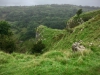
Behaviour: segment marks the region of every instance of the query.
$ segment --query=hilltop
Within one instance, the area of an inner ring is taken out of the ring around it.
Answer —
[[[44,53],[37,56],[35,55],[23,54],[15,53],[9,54],[2,52],[0,52],[0,75],[99,75],[100,73],[100,13],[99,15],[100,10],[96,10],[98,11],[95,11],[84,13],[80,15],[79,20],[81,17],[83,21],[84,17],[85,17],[86,21],[79,23],[77,23],[81,21],[80,20],[76,22],[76,15],[69,20],[68,22],[70,22],[69,26],[75,21],[76,24],[73,27],[67,28],[63,30],[56,29],[52,29],[42,25],[39,26],[36,31],[38,31],[40,35],[39,39],[42,39],[43,44],[47,45],[46,46],[45,50],[44,48]],[[83,45],[85,46],[86,50],[82,52],[76,52],[74,53],[71,48],[73,43],[81,40]],[[91,42],[93,44],[90,46]],[[70,21],[71,20],[73,21]]]

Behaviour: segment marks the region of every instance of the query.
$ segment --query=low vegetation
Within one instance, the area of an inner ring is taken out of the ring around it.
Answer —
[[[45,47],[45,46],[42,42],[41,40],[37,41],[35,44],[34,43],[32,48],[31,51],[33,54],[36,53],[42,53],[44,51],[42,51]]]

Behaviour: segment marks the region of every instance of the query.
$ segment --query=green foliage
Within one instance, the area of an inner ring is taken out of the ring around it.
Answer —
[[[10,29],[10,25],[5,21],[0,21],[0,36],[7,35],[11,35],[11,32],[9,31]]]
[[[12,36],[12,32],[10,30],[10,25],[5,21],[1,21],[0,24],[0,49],[6,52],[11,53],[15,50],[15,46],[16,47],[14,42],[11,37]]]
[[[5,39],[7,38],[1,40],[0,38],[0,48],[4,51],[8,53],[11,53],[16,50],[16,46],[14,41],[11,39]]]
[[[29,30],[25,33],[22,33],[20,37],[20,40],[24,41],[32,38],[35,38],[35,30]]]
[[[37,42],[33,45],[32,49],[32,53],[42,53],[44,48],[45,48],[45,46],[42,42],[41,40]]]
[[[97,11],[93,11],[85,13],[80,14],[79,18],[77,15],[76,17],[76,15],[71,18],[67,21],[67,28],[73,28],[91,19],[100,13],[100,10],[95,10]]]
[[[80,14],[82,14],[83,10],[82,12],[82,9],[79,9],[76,13],[78,17]]]

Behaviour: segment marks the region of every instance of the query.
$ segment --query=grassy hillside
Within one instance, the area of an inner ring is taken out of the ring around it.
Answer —
[[[86,21],[85,23],[85,21],[78,26],[74,27],[75,28],[70,28],[70,30],[66,29],[67,30],[62,30],[63,31],[59,32],[60,30],[57,30],[57,32],[55,31],[53,31],[53,34],[56,34],[50,39],[54,38],[53,39],[52,41],[54,40],[55,42],[57,39],[57,42],[53,44],[53,47],[51,47],[55,49],[53,50],[58,49],[67,49],[65,48],[69,49],[68,48],[70,49],[73,42],[74,43],[76,41],[80,41],[81,40],[85,46],[86,44],[87,48],[91,42],[92,44],[93,42],[94,46],[96,46],[94,45],[99,46],[100,44],[99,40],[100,42],[100,32],[99,34],[100,30],[100,13],[99,15],[100,10],[92,12],[90,12],[83,14],[85,13],[81,14],[81,18],[83,18],[86,19],[88,17],[91,17],[91,18]],[[49,40],[49,39],[45,37],[51,37],[51,35],[50,31],[45,31],[50,29],[48,28],[44,29],[45,32],[43,33],[43,37],[47,39],[48,40],[43,41],[45,42]],[[86,17],[86,18],[83,17],[86,15],[89,15],[87,16]],[[73,19],[74,21],[74,16]],[[52,42],[48,42],[51,43],[52,43]],[[46,44],[48,44],[47,42]],[[45,36],[46,35],[48,36]],[[93,17],[90,16],[93,15],[91,16]]]
[[[38,56],[25,54],[11,53],[13,54],[7,54],[3,52],[0,52],[0,75],[99,75],[100,73],[100,15],[98,12],[96,15],[91,18],[87,21],[82,23],[74,28],[70,29],[71,31],[71,32],[68,30],[60,30],[48,28],[42,25],[37,28],[37,29],[40,33],[41,34],[40,37],[45,45],[46,45],[45,53],[42,54]],[[81,40],[82,42],[82,43],[86,48],[86,50],[82,52],[72,52],[71,47],[73,43]],[[89,13],[91,14],[91,12],[88,13],[83,14],[81,15],[85,15],[83,17],[88,14],[89,16]],[[91,42],[93,44],[90,46]]]
[[[100,14],[100,10],[96,10],[96,11],[87,12],[79,15],[79,16],[76,15],[68,20],[67,25],[67,27],[74,28],[74,27],[79,25],[91,19],[92,18],[93,18],[98,14]]]

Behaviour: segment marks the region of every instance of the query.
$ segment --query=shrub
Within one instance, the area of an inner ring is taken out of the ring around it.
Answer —
[[[42,53],[44,51],[42,51],[45,47],[45,46],[42,42],[41,40],[37,42],[33,45],[32,49],[32,53]]]
[[[82,13],[82,9],[80,9],[76,12],[77,16],[78,16]]]
[[[0,39],[0,47],[2,50],[3,51],[7,52],[8,53],[12,53],[14,50],[15,52],[16,46],[13,40],[7,40],[3,39],[2,42]]]

